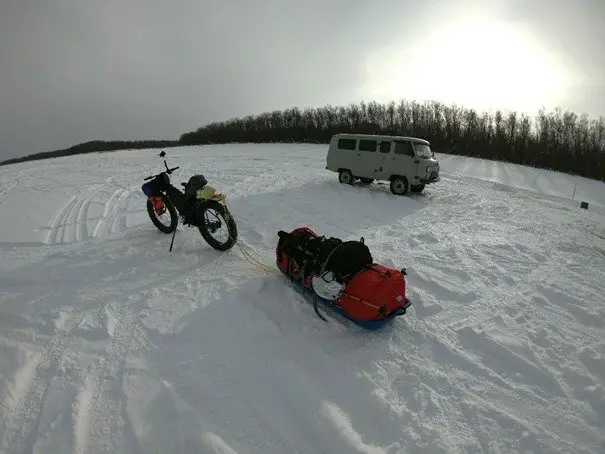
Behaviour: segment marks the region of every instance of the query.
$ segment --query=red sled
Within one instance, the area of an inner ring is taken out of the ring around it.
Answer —
[[[276,249],[276,263],[279,269],[314,307],[318,316],[326,321],[317,308],[319,304],[343,316],[365,329],[376,330],[395,317],[404,315],[412,303],[406,295],[406,271],[374,263],[370,252],[363,239],[359,241],[343,241],[337,238],[325,238],[307,227],[300,227],[288,232],[280,230],[278,234],[279,239]]]

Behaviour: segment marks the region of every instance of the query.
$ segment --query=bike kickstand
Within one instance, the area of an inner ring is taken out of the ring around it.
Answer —
[[[175,236],[178,226],[178,220],[174,230],[173,233],[171,242],[169,250],[169,252],[171,252],[173,248],[173,245]]]

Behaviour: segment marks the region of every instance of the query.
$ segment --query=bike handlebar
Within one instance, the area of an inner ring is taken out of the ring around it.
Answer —
[[[174,170],[176,170],[180,168],[181,167],[177,166],[173,168],[168,168],[166,165],[166,168],[167,170],[155,175],[149,176],[145,178],[144,177],[144,181],[147,181],[152,179],[156,177],[165,173],[171,174]]]
[[[179,166],[177,166],[173,168],[168,168],[165,158],[164,161],[164,166],[165,164],[166,171],[160,173],[155,175],[144,178],[144,181],[147,181],[166,173],[170,174],[175,170],[179,168]],[[164,157],[166,155],[164,151],[162,151],[159,155],[160,157]]]

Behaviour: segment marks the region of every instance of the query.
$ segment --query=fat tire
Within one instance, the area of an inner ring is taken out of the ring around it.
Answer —
[[[203,203],[199,211],[198,228],[205,241],[213,248],[220,251],[226,251],[233,247],[237,240],[238,236],[237,226],[233,217],[223,204],[213,200],[211,200]],[[229,235],[228,240],[224,243],[217,241],[208,230],[204,218],[205,210],[212,209],[220,213],[226,222]]]
[[[160,231],[167,234],[173,233],[177,226],[178,222],[178,215],[176,209],[172,203],[168,199],[164,198],[164,204],[169,213],[171,222],[169,226],[167,227],[159,221],[156,215],[154,207],[151,201],[147,199],[147,211],[150,218],[152,222],[156,227]]]

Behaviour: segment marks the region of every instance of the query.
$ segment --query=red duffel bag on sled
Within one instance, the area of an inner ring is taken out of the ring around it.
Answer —
[[[358,241],[343,241],[337,238],[320,236],[308,227],[299,227],[290,232],[279,231],[276,252],[276,263],[279,269],[314,306],[316,313],[325,320],[318,310],[318,303],[339,313],[364,328],[374,330],[395,317],[405,314],[411,302],[406,295],[405,269],[401,270],[374,263],[369,249],[362,239]]]

